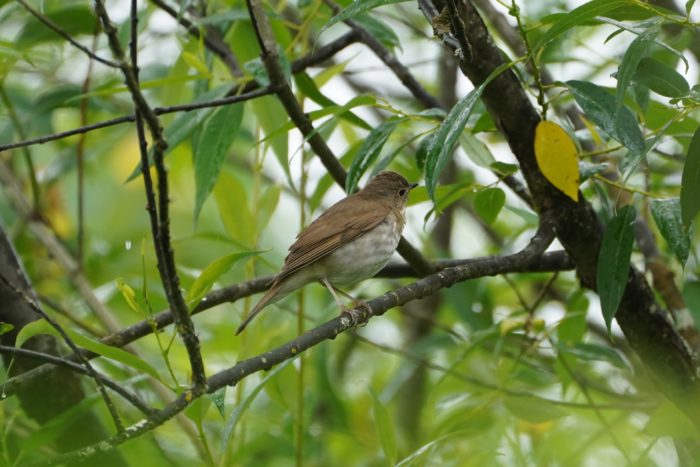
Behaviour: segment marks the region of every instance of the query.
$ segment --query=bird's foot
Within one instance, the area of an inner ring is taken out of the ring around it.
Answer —
[[[351,308],[343,306],[342,308],[341,319],[348,318],[350,327],[366,326],[369,318],[372,314],[372,310],[369,304],[362,300],[353,300]],[[362,312],[363,307],[367,310],[366,314]]]

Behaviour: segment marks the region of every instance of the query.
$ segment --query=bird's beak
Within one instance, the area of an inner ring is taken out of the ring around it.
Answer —
[[[409,191],[419,186],[419,184],[417,183],[411,183],[409,186]]]

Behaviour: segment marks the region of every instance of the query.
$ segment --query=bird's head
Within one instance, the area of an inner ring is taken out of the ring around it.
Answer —
[[[416,183],[410,183],[401,175],[392,171],[383,171],[370,180],[366,186],[362,190],[362,195],[375,199],[380,199],[389,201],[393,206],[404,207],[407,202],[410,190],[419,185]]]

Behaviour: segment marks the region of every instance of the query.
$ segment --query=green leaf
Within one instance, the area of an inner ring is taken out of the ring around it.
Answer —
[[[275,156],[288,178],[290,173],[288,158],[289,147],[288,146],[288,136],[286,132],[272,136],[271,134],[289,121],[288,115],[279,101],[275,96],[265,96],[248,102],[254,112],[256,118],[263,130],[269,145],[272,149]]]
[[[637,122],[631,111],[625,105],[617,112],[615,98],[604,89],[590,82],[572,80],[566,82],[576,101],[586,115],[604,131],[614,139],[621,143],[636,154],[643,154],[645,150],[645,143]]]
[[[478,166],[489,169],[493,169],[493,164],[498,163],[486,145],[478,138],[473,134],[469,132],[465,132],[460,136],[459,141],[460,145],[468,157]]]
[[[383,45],[391,50],[397,47],[400,48],[401,44],[399,39],[394,30],[378,19],[366,13],[363,13],[356,16],[354,19],[357,23],[369,32],[371,36],[378,40]]]
[[[651,45],[654,41],[660,30],[659,22],[655,21],[650,27],[636,37],[629,46],[626,51],[617,72],[616,112],[619,115],[623,108],[623,103],[627,89],[638,66],[643,57],[648,53]]]
[[[195,181],[196,189],[194,218],[196,223],[204,202],[212,190],[215,184],[229,149],[239,131],[242,120],[244,106],[240,103],[222,107],[216,110],[214,114],[207,121],[198,140],[194,162]]]
[[[214,261],[207,266],[192,284],[187,294],[186,301],[191,309],[197,306],[202,299],[209,291],[219,277],[230,270],[238,261],[260,254],[262,251],[251,251],[249,252],[241,252],[229,254]]]
[[[100,355],[136,369],[148,374],[159,381],[164,382],[158,372],[148,363],[142,359],[124,350],[95,341],[83,335],[69,329],[65,329],[65,331],[72,341],[78,346]],[[24,326],[19,333],[15,342],[16,347],[21,347],[24,342],[35,335],[42,334],[51,335],[63,341],[63,337],[59,334],[57,330],[46,321],[42,319],[30,323]]]
[[[612,348],[597,344],[579,342],[573,345],[568,345],[559,341],[558,346],[559,350],[565,353],[584,361],[603,361],[621,369],[629,369],[629,367],[622,357]]]
[[[495,69],[480,85],[458,101],[456,105],[452,108],[436,132],[425,138],[419,147],[419,152],[425,151],[425,163],[426,185],[428,192],[433,200],[440,175],[453,153],[455,144],[460,137],[469,117],[484,89],[492,80],[513,66],[516,62],[509,62],[503,64]],[[420,167],[422,155],[418,154],[418,163]]]
[[[695,1],[696,0],[688,0],[685,5],[685,9],[687,14],[690,14],[690,12],[694,5]]]
[[[689,417],[690,413],[679,409],[676,405],[665,399],[652,413],[644,429],[644,433],[653,438],[668,437],[679,440],[688,439],[696,440],[700,439],[700,433],[695,425]]]
[[[686,157],[682,175],[680,198],[681,210],[681,216],[685,227],[689,228],[691,224],[700,210],[700,127],[695,132],[691,140]]]
[[[691,88],[685,78],[674,69],[659,61],[652,58],[643,58],[638,65],[634,78],[638,83],[642,84],[658,94],[671,98],[685,96]]]
[[[598,259],[597,272],[597,291],[600,297],[601,307],[604,318],[609,331],[611,327],[612,320],[615,315],[624,292],[629,274],[631,253],[634,241],[634,233],[633,224],[635,220],[636,212],[633,206],[624,206],[619,211],[617,215],[610,221],[604,234]]]
[[[223,386],[212,394],[207,394],[206,397],[210,399],[214,404],[223,419],[225,416],[225,398],[227,386]]]
[[[14,325],[10,324],[11,323],[0,322],[0,336],[5,334],[13,330],[14,329]]]
[[[509,396],[504,399],[504,406],[516,417],[531,423],[542,423],[558,419],[568,415],[568,413],[553,403],[542,399],[531,396],[524,396],[520,397],[514,396]]]
[[[617,8],[633,3],[629,0],[594,0],[578,7],[566,14],[560,16],[544,34],[536,45],[535,49],[539,49],[568,30],[588,22],[597,16],[601,16]]]
[[[249,392],[236,406],[230,415],[226,423],[222,436],[221,448],[220,452],[222,456],[225,455],[228,445],[232,438],[235,427],[243,415],[266,384],[296,359],[292,358],[281,363],[266,375],[264,379]]]
[[[381,445],[388,465],[393,466],[396,462],[398,453],[396,443],[396,436],[393,423],[386,408],[376,393],[371,388],[370,391],[373,401],[373,412],[375,424]]]
[[[164,129],[163,136],[168,145],[164,153],[165,156],[190,137],[196,129],[200,128],[205,121],[216,109],[215,107],[208,107],[189,112],[182,112]],[[193,102],[198,103],[206,102],[223,97],[230,88],[229,86],[220,86],[203,94],[196,98]],[[127,182],[132,180],[141,174],[141,164],[139,163],[132,173],[127,179]],[[151,151],[149,151],[149,165],[153,164]]]
[[[580,182],[581,184],[589,178],[597,174],[601,173],[607,169],[609,165],[608,163],[602,163],[596,164],[585,161],[580,161],[579,164]]]
[[[390,118],[373,129],[364,140],[349,169],[346,181],[346,193],[353,193],[357,186],[358,181],[368,168],[378,157],[384,145],[396,127],[402,122],[406,120],[405,118]]]
[[[298,88],[309,98],[316,103],[324,107],[332,107],[336,108],[340,107],[338,104],[323,94],[318,88],[314,80],[305,72],[294,74],[294,80]],[[338,118],[342,118],[355,125],[370,131],[373,128],[367,123],[351,111],[339,113]]]
[[[257,208],[255,213],[256,217],[256,228],[257,232],[261,232],[268,224],[277,206],[281,192],[281,185],[276,184],[269,187],[263,194],[258,201]]]
[[[381,6],[404,2],[409,0],[356,0],[331,18],[321,31],[323,31],[338,23],[352,18],[357,15]]]
[[[248,205],[248,192],[239,179],[227,170],[223,170],[214,189],[214,195],[220,217],[230,237],[246,249],[251,249],[255,239],[255,219]]]
[[[474,207],[475,211],[486,223],[490,225],[494,223],[498,215],[505,203],[505,193],[499,188],[488,188],[478,192],[474,200]]]
[[[123,297],[129,306],[132,310],[143,315],[143,311],[140,305],[136,300],[136,294],[132,287],[126,283],[126,281],[122,278],[117,278],[116,283],[117,289],[121,292]]]
[[[681,264],[685,265],[689,255],[691,238],[688,230],[683,224],[681,217],[681,207],[679,198],[673,198],[662,200],[651,200],[650,207],[652,215],[660,232],[669,245]]]

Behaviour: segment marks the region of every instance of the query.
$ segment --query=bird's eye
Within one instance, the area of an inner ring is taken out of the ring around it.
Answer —
[[[400,196],[404,196],[406,194],[407,190],[405,188],[401,188],[403,189],[400,189],[398,193],[399,193]]]

